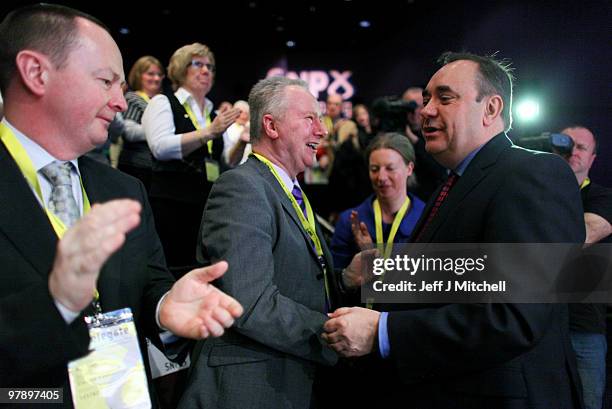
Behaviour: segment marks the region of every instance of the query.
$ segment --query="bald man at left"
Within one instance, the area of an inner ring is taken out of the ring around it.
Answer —
[[[94,17],[64,6],[41,4],[13,10],[0,25],[0,90],[4,99],[5,116],[0,125],[0,265],[0,387],[63,387],[65,407],[72,407],[68,378],[68,365],[89,353],[90,331],[85,319],[90,315],[131,308],[140,351],[146,351],[145,336],[163,349],[158,333],[167,330],[180,337],[196,339],[221,335],[244,311],[239,303],[208,283],[225,273],[228,264],[222,261],[210,267],[193,270],[176,283],[168,271],[143,185],[134,178],[82,156],[106,140],[109,125],[116,113],[127,109],[120,85],[124,83],[123,63],[119,49],[106,27]]]

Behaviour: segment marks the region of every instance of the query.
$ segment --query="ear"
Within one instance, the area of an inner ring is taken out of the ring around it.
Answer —
[[[16,55],[16,65],[21,81],[28,90],[37,96],[44,96],[49,80],[49,72],[51,65],[47,57],[42,54],[35,51],[27,50],[23,50]]]
[[[279,136],[277,128],[277,125],[274,118],[271,114],[264,114],[263,119],[263,127],[266,134],[266,135],[272,139],[277,139]]]
[[[406,166],[408,171],[408,176],[411,176],[413,174],[414,170],[414,162],[410,161]]]
[[[501,118],[501,114],[504,106],[501,96],[497,95],[489,96],[485,106],[485,110],[483,118],[483,125],[488,126],[492,125],[498,118]]]

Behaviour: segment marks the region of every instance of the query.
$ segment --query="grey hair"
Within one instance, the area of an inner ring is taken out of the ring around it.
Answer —
[[[283,117],[287,109],[285,94],[285,89],[290,86],[301,87],[308,91],[308,84],[304,81],[300,79],[292,79],[285,77],[275,76],[261,80],[253,86],[249,94],[248,103],[250,110],[250,133],[252,143],[258,142],[263,134],[263,116],[266,114],[271,114],[275,117],[279,118]]]

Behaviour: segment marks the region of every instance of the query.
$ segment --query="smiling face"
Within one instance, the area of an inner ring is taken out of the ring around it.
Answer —
[[[319,106],[315,98],[306,89],[296,86],[289,86],[285,88],[284,101],[285,111],[281,116],[274,119],[278,146],[276,150],[281,158],[281,164],[292,178],[314,164],[317,147],[321,138],[325,136],[327,132],[320,119]]]
[[[49,110],[52,117],[56,118],[58,132],[62,137],[66,157],[77,157],[104,143],[108,135],[108,128],[116,113],[125,110],[127,106],[121,87],[124,82],[123,64],[120,52],[115,42],[105,30],[92,22],[81,18],[77,18],[80,40],[68,57],[66,64],[59,68],[51,68],[48,73],[49,77],[47,92]]]
[[[421,112],[422,120],[422,132],[426,142],[426,149],[439,163],[448,168],[453,169],[471,152],[486,142],[488,136],[483,127],[483,120],[488,97],[478,100],[479,92],[477,86],[478,65],[473,61],[459,60],[446,65],[434,74],[424,92],[424,106]]]
[[[413,171],[413,163],[406,164],[400,154],[392,149],[383,148],[372,151],[369,157],[369,174],[373,189],[378,199],[383,201],[392,202],[398,199],[406,196],[407,186],[407,180]]]
[[[162,79],[164,78],[163,70],[158,65],[151,64],[142,74],[141,78],[141,82],[143,90],[147,95],[155,95],[160,92],[161,88]]]

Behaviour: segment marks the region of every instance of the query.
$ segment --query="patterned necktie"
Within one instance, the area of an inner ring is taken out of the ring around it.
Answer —
[[[51,211],[63,222],[66,227],[70,227],[80,218],[80,212],[72,191],[71,175],[72,163],[68,162],[62,163],[58,161],[54,161],[43,168],[40,171],[50,183],[52,187],[48,205],[49,210]]]
[[[305,203],[303,199],[303,195],[302,191],[299,186],[295,184],[292,191],[292,194],[296,200],[301,209],[304,216],[307,220],[308,217]]]
[[[434,218],[442,204],[447,197],[450,190],[456,182],[458,180],[459,176],[453,172],[449,176],[442,187],[428,215],[426,220],[423,224],[418,233],[415,237],[414,242],[418,242],[420,239],[423,233]]]

